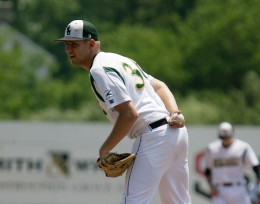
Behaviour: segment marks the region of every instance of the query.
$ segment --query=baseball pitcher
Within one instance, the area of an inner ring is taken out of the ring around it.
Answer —
[[[149,204],[158,188],[163,204],[191,204],[191,199],[189,194],[188,149],[188,135],[187,130],[184,124],[184,118],[181,114],[174,97],[168,88],[165,83],[151,76],[142,70],[140,66],[133,60],[127,57],[115,53],[101,52],[100,45],[96,28],[91,22],[80,20],[76,20],[69,23],[65,30],[65,37],[56,40],[65,42],[66,47],[65,50],[70,60],[72,65],[79,66],[89,72],[89,77],[91,86],[100,106],[107,117],[114,125],[110,133],[99,149],[99,157],[97,161],[99,168],[103,169],[107,176],[115,177],[122,174],[122,171],[117,171],[111,174],[111,170],[118,167],[127,167],[124,192],[120,204]],[[131,154],[124,154],[124,162],[116,162],[122,156],[111,153],[116,145],[127,135],[134,141]],[[131,40],[135,40],[134,36]]]

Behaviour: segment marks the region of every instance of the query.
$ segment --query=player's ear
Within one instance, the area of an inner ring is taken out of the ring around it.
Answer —
[[[93,39],[89,39],[89,45],[91,48],[95,46],[96,41]]]

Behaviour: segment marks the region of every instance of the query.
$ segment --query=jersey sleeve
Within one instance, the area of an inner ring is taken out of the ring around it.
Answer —
[[[259,161],[255,153],[250,145],[247,145],[246,151],[245,153],[244,162],[246,166],[251,167],[249,166],[254,166],[259,165]]]
[[[127,101],[131,100],[129,95],[126,89],[123,76],[116,69],[112,68],[106,68],[102,69],[97,69],[91,70],[91,76],[93,77],[94,81],[94,87],[92,88],[96,89],[95,93],[98,92],[102,98],[104,103],[106,104],[107,109],[113,109],[113,107]]]

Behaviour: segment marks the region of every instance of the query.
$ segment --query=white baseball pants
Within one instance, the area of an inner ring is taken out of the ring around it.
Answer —
[[[228,187],[222,186],[218,187],[219,195],[215,197],[213,197],[212,202],[212,204],[251,204],[250,198],[248,193],[244,185],[240,185],[240,186],[235,185],[233,186],[226,186]]]
[[[132,152],[137,154],[136,158],[132,166],[128,170],[126,176],[124,193],[120,204],[147,204],[151,203],[153,197],[158,188],[162,204],[191,204],[191,199],[189,193],[189,185],[188,154],[188,134],[186,128],[176,129],[164,124],[163,126],[159,127],[137,137],[135,143],[134,141]]]

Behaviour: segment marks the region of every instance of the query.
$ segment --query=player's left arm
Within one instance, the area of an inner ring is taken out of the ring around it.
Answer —
[[[99,152],[100,158],[106,157],[111,150],[128,134],[131,128],[134,124],[138,117],[138,114],[136,109],[132,101],[129,101],[122,103],[114,107],[114,111],[117,111],[119,115],[113,128],[111,132],[101,147]]]
[[[255,152],[254,151],[250,145],[248,144],[247,143],[247,147],[245,151],[244,159],[244,163],[252,166],[252,168],[255,173],[257,180],[257,181],[260,185],[260,164]]]
[[[256,165],[255,164],[252,168],[256,176],[257,180],[251,187],[250,189],[249,187],[249,194],[252,201],[252,204],[257,204],[260,199],[260,164]]]
[[[178,107],[177,103],[173,94],[165,83],[157,79],[153,78],[150,82],[151,85],[163,102],[166,108],[170,114],[170,118],[171,117],[176,113],[180,114],[181,112]],[[179,128],[184,126],[184,123],[180,123],[171,120],[170,122],[173,127],[177,127]]]
[[[159,96],[165,105],[166,109],[171,113],[175,113],[179,111],[177,103],[174,96],[165,83],[157,79],[153,78],[150,83],[155,91]]]
[[[255,164],[252,168],[255,173],[257,180],[259,186],[260,184],[260,164],[256,165]]]

